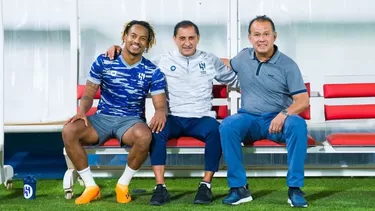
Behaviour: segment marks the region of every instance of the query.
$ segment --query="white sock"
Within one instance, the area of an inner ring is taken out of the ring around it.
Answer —
[[[157,185],[162,185],[165,189],[166,187],[166,185],[164,184],[158,184],[154,186],[154,191],[157,187]]]
[[[87,168],[80,171],[77,171],[83,181],[84,181],[85,187],[94,186],[98,185],[95,182],[91,172],[90,167],[87,167]]]
[[[129,167],[127,163],[124,171],[124,172],[120,178],[119,177],[118,184],[125,185],[127,185],[128,186],[131,180],[135,174],[138,170],[134,170]]]
[[[211,183],[205,182],[206,181],[201,181],[200,184],[204,184],[207,185],[208,188],[211,189]]]

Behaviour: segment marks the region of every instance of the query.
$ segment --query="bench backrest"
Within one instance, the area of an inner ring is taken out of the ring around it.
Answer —
[[[339,99],[343,99],[344,104],[324,104],[325,119],[328,120],[361,119],[370,119],[375,118],[375,99],[368,101],[371,103],[353,104],[348,104],[348,98],[364,98],[375,97],[375,83],[347,83],[343,84],[323,84],[324,98],[327,99],[332,99],[336,98]]]
[[[310,120],[311,118],[311,109],[309,104],[309,107],[303,112],[299,114],[300,116],[306,120]],[[311,91],[310,84],[310,83],[309,82],[305,83],[305,84],[307,91],[309,98],[310,96]]]
[[[228,116],[229,112],[228,111],[228,90],[226,85],[213,85],[213,94],[212,92],[213,98],[213,103],[212,110],[216,111],[217,115],[217,119],[223,119]],[[77,100],[81,99],[83,95],[85,87],[85,85],[78,85],[77,88]],[[87,113],[87,115],[92,115],[97,111],[97,107],[93,106]],[[100,88],[93,98],[97,100],[100,99]]]

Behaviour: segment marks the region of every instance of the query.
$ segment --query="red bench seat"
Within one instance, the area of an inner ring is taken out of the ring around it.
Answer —
[[[334,134],[329,134],[327,137],[327,141],[333,146],[375,146],[375,133],[336,133]]]
[[[170,148],[176,147],[177,148],[181,148],[185,147],[190,148],[200,148],[205,146],[204,142],[203,142],[191,137],[181,137],[181,138],[169,140],[167,143],[167,147]],[[253,144],[247,144],[244,146],[251,147],[284,147],[287,145],[278,143],[265,139],[254,142]],[[119,147],[119,143],[117,139],[110,139],[102,146],[105,147]],[[316,144],[315,140],[309,135],[308,138],[308,146],[315,146]]]
[[[246,144],[245,146],[263,147],[284,147],[287,145],[284,143],[277,143],[267,139],[263,139],[250,144]],[[316,145],[316,141],[309,135],[308,136],[308,146],[314,146]]]

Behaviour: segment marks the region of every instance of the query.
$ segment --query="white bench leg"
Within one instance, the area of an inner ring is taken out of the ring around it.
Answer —
[[[74,182],[76,175],[76,170],[74,169],[69,169],[65,172],[63,180],[63,187],[66,200],[67,199],[72,199],[73,195],[73,188]]]
[[[63,181],[63,185],[64,193],[66,199],[72,199],[73,195],[73,187],[74,183],[77,178],[77,171],[76,171],[74,166],[70,159],[66,153],[65,148],[63,150],[64,157],[66,161],[67,167],[68,168],[64,175]]]
[[[0,172],[0,181],[2,181],[6,188],[8,190],[12,189],[12,184],[13,186],[12,180],[14,175],[14,171],[12,166],[8,165],[0,166]]]
[[[12,187],[12,180],[14,175],[14,171],[12,166],[8,165],[4,165],[4,154],[3,148],[4,150],[3,144],[0,144],[0,184],[2,183],[5,185],[6,189],[10,190]]]

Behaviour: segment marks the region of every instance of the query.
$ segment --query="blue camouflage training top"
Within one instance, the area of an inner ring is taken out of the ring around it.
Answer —
[[[88,80],[96,84],[100,84],[101,93],[101,97],[99,101],[97,113],[116,116],[137,116],[141,118],[145,118],[145,100],[149,91],[154,95],[160,94],[165,92],[166,83],[163,74],[157,66],[149,60],[143,57],[138,63],[131,65],[127,64],[120,54],[116,59],[111,60],[103,54],[98,56],[93,64],[89,73]]]

